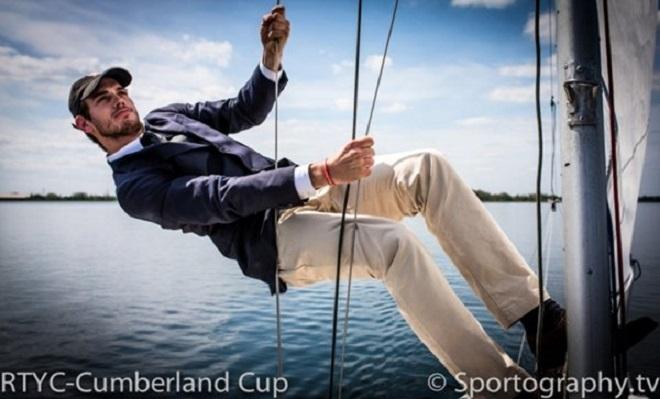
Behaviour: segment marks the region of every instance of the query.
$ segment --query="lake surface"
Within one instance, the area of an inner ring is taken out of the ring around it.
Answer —
[[[275,302],[262,282],[243,277],[234,261],[223,259],[208,239],[164,230],[156,225],[128,218],[116,203],[64,202],[23,203],[7,202],[0,204],[0,371],[62,371],[69,377],[87,371],[98,377],[141,375],[171,377],[178,371],[182,377],[228,377],[230,391],[213,397],[272,397],[274,393],[241,393],[237,383],[242,374],[252,372],[261,378],[261,388],[276,371]],[[438,394],[426,386],[430,373],[448,373],[410,331],[382,285],[376,281],[361,281],[353,283],[343,391],[343,397],[440,398],[459,397],[448,389]],[[325,283],[302,289],[290,289],[282,298],[285,375],[288,381],[287,397],[321,398],[327,393],[334,284]],[[641,261],[643,273],[631,296],[629,318],[648,315],[660,321],[660,204],[642,203],[639,208],[634,254]],[[518,324],[505,332],[482,305],[417,218],[406,223],[417,232],[464,303],[469,307],[494,339],[516,360],[523,330]],[[531,265],[535,263],[535,209],[532,203],[488,203],[488,208]],[[548,228],[546,266],[549,270],[548,289],[557,300],[563,303],[561,212],[551,213],[546,208],[543,213]],[[632,373],[660,377],[660,330],[629,352]],[[530,371],[533,367],[533,359],[525,346],[520,363]],[[255,387],[255,378],[247,374],[244,387]],[[71,392],[56,397],[80,397]],[[188,397],[181,393],[170,397]]]

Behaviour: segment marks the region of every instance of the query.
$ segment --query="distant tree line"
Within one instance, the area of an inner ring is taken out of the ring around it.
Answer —
[[[496,193],[492,193],[482,190],[476,189],[478,190],[473,190],[479,199],[485,202],[536,202],[536,193],[533,193],[521,195],[511,195],[505,192]],[[561,197],[557,196],[554,196],[542,193],[541,196],[541,201],[546,202],[550,201],[561,202]]]
[[[0,197],[0,200],[38,201],[116,201],[116,197],[111,195],[99,195],[89,194],[85,192],[76,192],[68,196],[63,196],[50,192],[45,194],[31,193],[29,196],[20,198],[10,198]],[[532,202],[536,201],[536,193],[520,195],[512,195],[506,192],[492,193],[478,189],[473,191],[481,201],[488,202]],[[552,201],[555,202],[561,202],[561,197],[541,193],[541,201],[546,202]],[[639,202],[660,202],[660,196],[643,196],[639,198]]]
[[[33,193],[27,198],[24,200],[35,201],[115,201],[117,197],[109,195],[99,195],[89,194],[85,192],[76,192],[68,196],[61,196],[55,193],[50,192],[46,194],[39,194]]]

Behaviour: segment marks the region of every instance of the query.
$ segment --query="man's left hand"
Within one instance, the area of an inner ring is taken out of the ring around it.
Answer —
[[[290,28],[290,24],[285,15],[285,8],[281,4],[273,8],[269,14],[263,15],[260,33],[262,44],[264,48],[262,62],[269,69],[275,71],[279,71],[285,45],[288,39]]]

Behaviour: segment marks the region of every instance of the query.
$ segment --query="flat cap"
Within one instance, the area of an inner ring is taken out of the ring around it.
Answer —
[[[94,92],[103,78],[111,78],[117,81],[122,87],[126,87],[131,83],[132,77],[128,70],[120,67],[112,67],[99,74],[94,74],[82,77],[73,84],[70,90],[68,104],[69,109],[73,116],[80,114],[82,102]]]

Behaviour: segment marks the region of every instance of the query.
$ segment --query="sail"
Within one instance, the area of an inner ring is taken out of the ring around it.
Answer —
[[[632,281],[633,272],[630,264],[633,235],[642,171],[644,163],[649,127],[653,68],[657,20],[657,0],[617,0],[608,2],[608,9],[613,71],[614,101],[616,113],[616,129],[618,137],[617,152],[620,218],[620,225],[623,261],[628,263],[625,269],[625,283],[628,288]],[[611,215],[614,215],[613,177],[611,160],[609,114],[606,96],[604,98],[604,131],[607,137],[606,142],[608,165],[608,203]],[[602,1],[598,1],[601,38],[602,70],[605,85],[607,80]]]

